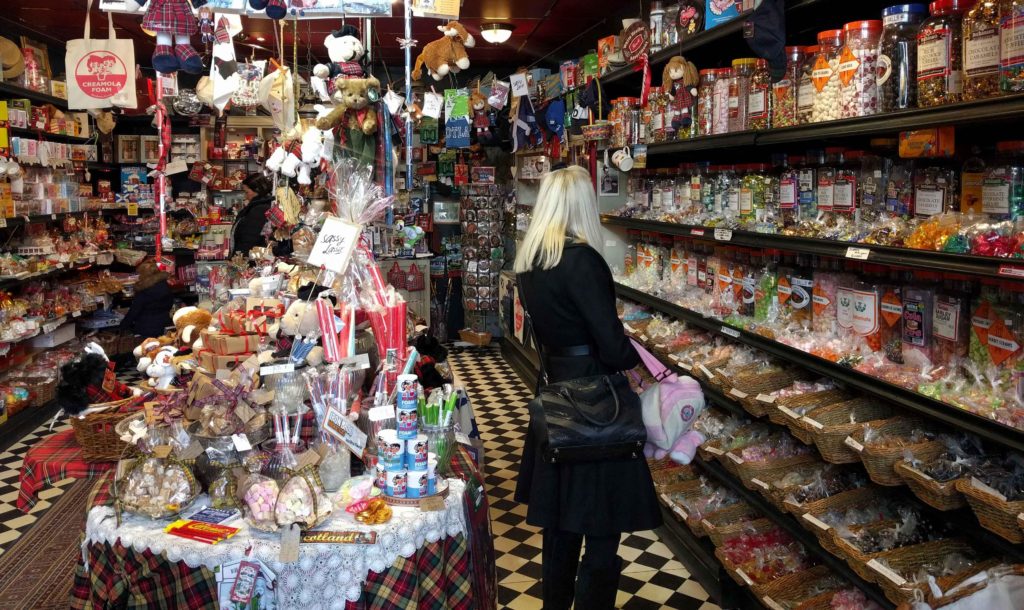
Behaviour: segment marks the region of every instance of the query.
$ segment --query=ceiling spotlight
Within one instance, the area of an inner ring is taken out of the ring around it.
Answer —
[[[265,42],[266,40],[266,38],[262,36],[255,37],[257,42]]]
[[[514,25],[506,23],[488,23],[481,26],[481,35],[485,41],[494,44],[501,44],[509,40],[515,27]]]

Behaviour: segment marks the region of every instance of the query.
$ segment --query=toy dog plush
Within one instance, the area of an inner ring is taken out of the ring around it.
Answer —
[[[472,48],[476,45],[474,37],[466,31],[465,27],[455,21],[451,21],[446,25],[438,26],[438,30],[445,34],[442,38],[431,42],[425,45],[421,54],[417,57],[412,74],[417,77],[425,65],[430,74],[436,81],[440,81],[451,72],[457,72],[469,68],[470,62],[466,48]]]

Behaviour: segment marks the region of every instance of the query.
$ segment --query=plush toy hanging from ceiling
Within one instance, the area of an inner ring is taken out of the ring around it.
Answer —
[[[473,90],[470,95],[470,105],[473,115],[472,123],[474,139],[478,143],[485,146],[490,144],[494,139],[491,120],[489,115],[491,108],[486,96],[482,94],[479,90]]]
[[[330,113],[317,119],[316,126],[322,131],[331,131],[337,128],[339,135],[338,140],[346,151],[354,158],[365,164],[373,164],[376,157],[376,136],[378,129],[377,103],[380,99],[380,82],[373,76],[362,78],[348,78],[341,76],[334,78],[332,99],[334,106]]]
[[[447,25],[437,26],[444,36],[425,45],[421,54],[417,57],[412,75],[418,77],[424,65],[435,80],[440,81],[451,72],[456,73],[469,68],[470,62],[466,48],[474,48],[476,39],[457,21],[450,21]]]
[[[203,60],[191,45],[190,38],[199,31],[199,23],[193,11],[205,5],[208,0],[152,0],[149,4],[142,22],[142,29],[156,33],[157,43],[152,58],[154,70],[166,74],[176,73],[179,69],[191,74],[201,74],[203,70]],[[146,4],[146,0],[135,0],[140,8]]]
[[[223,112],[233,95],[237,92],[241,85],[233,40],[233,36],[241,31],[241,21],[239,15],[229,15],[221,14],[218,19],[216,26],[214,43],[212,49],[212,63],[210,73],[210,80],[212,84],[212,105],[219,113]]]
[[[319,64],[314,67],[313,73],[320,78],[332,80],[339,76],[345,76],[351,78],[362,78],[366,75],[361,62],[365,55],[365,49],[362,43],[358,29],[350,24],[345,24],[339,29],[332,32],[325,38],[324,43],[331,61],[329,64]]]
[[[275,20],[279,20],[285,17],[287,13],[287,4],[286,0],[250,0],[249,4],[252,9],[256,11],[265,11],[267,17]]]
[[[551,101],[548,105],[545,111],[545,127],[551,134],[551,138],[549,144],[549,156],[556,158],[561,158],[561,144],[564,138],[566,105],[563,99],[559,98]]]

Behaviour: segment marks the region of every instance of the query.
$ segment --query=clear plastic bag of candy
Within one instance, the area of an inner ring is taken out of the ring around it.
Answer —
[[[199,492],[198,484],[188,467],[184,464],[173,459],[152,457],[139,457],[131,464],[116,484],[116,494],[118,501],[125,510],[157,519],[176,515],[192,503]]]
[[[278,525],[285,526],[292,524],[298,524],[305,529],[312,528],[321,523],[333,512],[333,506],[331,501],[325,494],[315,467],[306,467],[297,472],[292,472],[290,477],[284,482],[277,499],[275,510],[275,517]]]

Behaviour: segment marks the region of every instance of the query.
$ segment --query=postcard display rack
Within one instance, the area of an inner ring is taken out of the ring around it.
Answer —
[[[462,233],[463,279],[463,303],[466,315],[466,328],[463,338],[471,342],[488,340],[480,344],[489,343],[490,339],[500,334],[498,322],[499,302],[499,278],[504,259],[504,232],[505,208],[510,196],[500,186],[489,184],[470,184],[466,188],[460,211]]]

